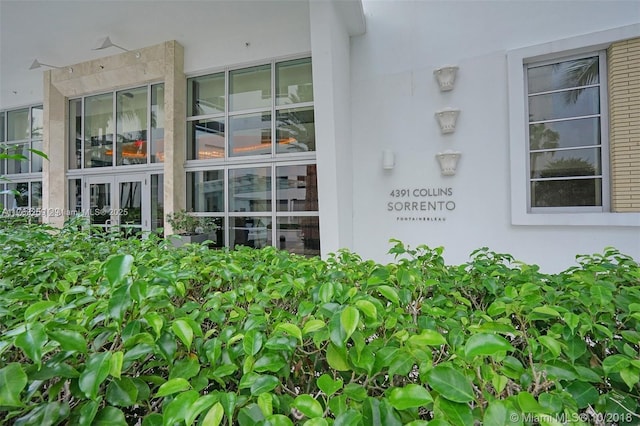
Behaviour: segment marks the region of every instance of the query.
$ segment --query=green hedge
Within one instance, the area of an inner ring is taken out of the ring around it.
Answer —
[[[391,241],[396,262],[383,266],[344,250],[325,260],[299,257],[276,249],[211,250],[195,245],[177,249],[153,234],[146,239],[122,239],[116,234],[90,234],[72,225],[60,231],[38,226],[0,229],[0,423],[14,424],[271,425],[416,425],[599,424],[637,424],[639,420],[640,267],[632,258],[609,248],[602,254],[577,257],[579,266],[554,275],[542,274],[537,266],[516,262],[511,256],[482,249],[473,252],[467,264],[446,266],[441,248],[408,248],[398,241]]]

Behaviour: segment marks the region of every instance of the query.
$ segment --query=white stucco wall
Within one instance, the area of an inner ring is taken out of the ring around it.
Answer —
[[[354,250],[366,258],[388,261],[389,238],[396,238],[413,245],[445,246],[445,259],[450,263],[464,263],[474,249],[485,246],[499,252],[509,252],[522,261],[539,264],[547,271],[559,270],[573,265],[575,254],[601,252],[605,246],[613,246],[640,259],[640,228],[583,226],[511,226],[510,193],[509,121],[506,54],[508,50],[636,23],[640,20],[640,3],[603,1],[542,2],[534,1],[503,2],[475,1],[375,1],[363,0],[367,25],[367,34],[352,38],[351,49],[354,228]],[[442,214],[425,215],[445,217],[443,222],[403,222],[396,220],[399,214],[387,211],[387,202],[396,200],[388,195],[392,189],[452,187],[456,209]],[[439,92],[432,70],[447,64],[460,66],[455,89],[451,92]],[[444,107],[455,107],[461,110],[455,134],[442,135],[433,114]],[[435,155],[447,149],[462,151],[456,176],[441,176]],[[382,149],[394,149],[397,165],[389,172],[381,168]]]

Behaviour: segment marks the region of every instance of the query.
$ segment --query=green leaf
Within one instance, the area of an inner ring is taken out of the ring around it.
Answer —
[[[100,410],[97,414],[93,421],[92,426],[128,426],[123,412],[119,409],[115,407],[107,406]]]
[[[474,394],[470,383],[463,374],[449,364],[440,364],[428,371],[426,375],[428,385],[439,393],[442,397],[454,402],[464,403],[469,402],[474,400]]]
[[[504,401],[496,400],[489,404],[485,412],[483,420],[483,426],[494,426],[517,425],[522,425],[521,419],[525,417],[506,405]]]
[[[473,414],[468,404],[460,403],[438,397],[436,405],[450,423],[455,426],[468,426],[474,424]]]
[[[134,259],[132,255],[115,255],[107,260],[104,265],[104,274],[111,285],[114,286],[122,282],[130,272],[132,268]]]
[[[48,310],[57,305],[57,302],[51,301],[39,301],[41,302],[36,302],[32,304],[25,310],[24,317],[26,322],[31,322],[42,313]]]
[[[619,373],[621,378],[629,388],[628,390],[631,391],[635,385],[640,381],[640,374],[638,369],[631,367],[622,369]]]
[[[168,381],[162,384],[159,388],[155,396],[156,397],[161,397],[169,395],[187,390],[191,388],[191,386],[187,380],[183,378],[176,378]]]
[[[341,379],[334,380],[326,373],[322,375],[317,379],[317,385],[319,389],[325,393],[325,395],[330,396],[332,395],[343,387],[343,380]]]
[[[320,330],[326,326],[325,322],[321,320],[315,319],[313,319],[306,322],[303,328],[302,333],[304,335]]]
[[[610,373],[614,373],[622,371],[625,368],[629,366],[630,360],[627,356],[623,355],[613,355],[604,359],[602,363],[602,367],[604,371],[605,375],[609,376]]]
[[[571,394],[577,405],[579,409],[585,408],[591,404],[595,404],[599,397],[599,393],[596,388],[589,384],[584,382],[578,381],[574,381],[564,389]]]
[[[303,423],[303,426],[328,426],[329,424],[326,419],[319,417],[314,418],[310,419]]]
[[[368,318],[373,320],[377,319],[377,310],[375,306],[372,302],[362,299],[355,302],[356,307]]]
[[[80,405],[78,421],[78,426],[91,426],[97,414],[99,407],[99,401],[87,400],[84,404]]]
[[[315,399],[311,395],[303,394],[296,397],[292,405],[294,407],[306,416],[310,418],[319,417],[323,415],[323,409],[321,404]]]
[[[220,402],[213,405],[206,415],[202,421],[202,426],[218,426],[222,421],[224,414],[224,410]]]
[[[269,393],[263,393],[258,396],[258,400],[257,402],[263,415],[266,417],[273,415],[273,396]]]
[[[167,404],[163,405],[163,425],[170,426],[177,424],[181,424],[189,414],[189,412],[192,406],[197,400],[199,396],[198,392],[194,390],[188,390],[177,395]]]
[[[280,323],[275,327],[275,331],[279,330],[284,332],[289,335],[297,339],[302,343],[302,333],[298,326],[294,324],[288,323]]]
[[[177,319],[172,324],[171,328],[174,333],[182,342],[188,350],[190,348],[193,340],[194,332],[189,323],[182,319]]]
[[[362,414],[354,409],[350,409],[338,415],[335,419],[333,426],[358,426],[362,424]]]
[[[293,422],[287,417],[281,414],[276,414],[266,417],[266,422],[272,426],[293,426]],[[335,426],[335,422],[334,425]]]
[[[127,310],[132,306],[132,300],[129,294],[129,288],[126,284],[114,290],[112,294],[108,304],[108,308],[109,316],[114,319],[119,323],[121,323]]]
[[[504,337],[494,334],[479,333],[471,336],[467,341],[464,348],[465,357],[469,359],[478,356],[495,356],[515,349],[513,347]]]
[[[278,353],[269,352],[257,359],[254,365],[254,370],[257,372],[277,372],[287,364],[283,356]]]
[[[237,395],[231,391],[226,393],[222,394],[220,398],[220,402],[222,405],[228,421],[228,426],[232,426],[233,422],[234,414],[237,402]]]
[[[253,382],[250,387],[251,395],[259,395],[266,392],[269,392],[277,387],[280,383],[279,379],[273,376],[269,375],[262,375]]]
[[[447,344],[446,339],[438,332],[434,330],[428,329],[423,329],[419,335],[413,335],[408,338],[407,343],[410,346],[418,348],[421,348],[425,346],[438,346],[442,345]]]
[[[85,338],[78,332],[72,330],[64,329],[60,329],[53,331],[48,331],[47,333],[51,339],[57,341],[62,349],[62,350],[67,351],[85,353],[87,352],[87,343]]]
[[[539,306],[541,307],[536,307],[532,309],[532,313],[539,314],[539,315],[534,316],[534,318],[555,317],[559,317],[561,316],[559,312],[555,309],[548,306]]]
[[[119,379],[121,374],[123,363],[124,354],[120,351],[116,351],[118,352],[114,352],[110,360],[110,365],[109,374],[115,378]]]
[[[132,380],[126,377],[119,380],[112,380],[107,387],[106,396],[106,400],[112,405],[125,407],[133,405],[137,400],[138,394],[138,390]]]
[[[351,306],[347,306],[342,310],[340,317],[342,327],[346,334],[346,340],[350,337],[357,328],[359,323],[359,312],[356,308]]]
[[[402,388],[397,387],[392,389],[389,395],[389,402],[395,409],[400,410],[424,406],[434,401],[433,400],[430,394],[424,386],[413,384],[409,384]]]
[[[250,330],[244,335],[243,342],[243,349],[246,355],[255,355],[259,352],[262,347],[263,343],[263,337],[262,333],[257,330]]]
[[[187,414],[185,417],[185,422],[187,426],[190,426],[195,420],[203,411],[209,409],[220,398],[216,395],[205,395],[199,397],[191,406],[187,412]]]
[[[11,363],[0,370],[0,407],[19,407],[24,405],[20,397],[21,392],[26,386],[28,382],[28,378],[26,374],[19,363]]]
[[[327,362],[330,367],[338,371],[346,371],[351,370],[347,359],[346,349],[339,348],[332,343],[329,344],[326,351],[326,356]]]
[[[318,295],[322,303],[329,303],[333,299],[334,293],[334,287],[333,283],[329,282],[328,282],[321,285]]]
[[[376,289],[381,295],[394,304],[399,304],[399,297],[396,291],[396,290],[389,286],[385,285],[381,285],[381,286],[376,287]]]
[[[78,383],[80,389],[87,398],[94,400],[96,399],[103,381],[108,377],[110,369],[110,361],[112,354],[111,352],[101,352],[89,356],[89,357],[84,370],[80,375]]]
[[[548,413],[548,409],[547,409],[540,405],[533,395],[525,391],[521,391],[517,396],[517,401],[520,408],[524,413]]]
[[[38,323],[34,323],[29,325],[26,331],[17,336],[14,342],[15,346],[16,346],[23,350],[27,357],[29,357],[39,368],[41,365],[41,361],[43,352],[43,348],[47,340],[47,337],[42,324]]]

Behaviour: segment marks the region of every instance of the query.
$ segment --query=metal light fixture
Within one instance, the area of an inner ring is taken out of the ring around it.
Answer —
[[[437,69],[433,72],[438,82],[441,91],[448,91],[453,90],[457,71],[459,68],[456,66],[448,65]]]
[[[29,68],[29,70],[31,70],[39,68],[43,66],[52,68],[57,69],[63,69],[64,67],[55,66],[39,62],[36,58],[34,60]],[[72,67],[68,67],[67,69],[69,73],[72,73],[73,71]]]
[[[111,47],[115,47],[120,49],[126,52],[131,52],[130,50],[116,44],[111,41],[109,36],[108,36],[103,39],[100,39],[99,42],[96,47],[91,50],[100,50],[105,49]],[[135,54],[136,58],[140,58],[140,54],[139,52],[135,52]]]
[[[384,170],[390,170],[394,168],[395,164],[395,156],[394,152],[390,149],[384,149],[383,152],[382,165]]]

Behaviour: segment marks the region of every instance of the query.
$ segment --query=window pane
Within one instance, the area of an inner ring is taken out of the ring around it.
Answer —
[[[158,84],[151,87],[151,162],[164,162],[164,84]]]
[[[551,151],[531,154],[531,178],[546,178],[572,176],[592,176],[601,174],[601,161],[599,148],[583,149],[560,151]]]
[[[7,148],[7,153],[12,156],[19,156],[21,157],[10,159],[12,158],[7,159],[7,174],[29,173],[29,158],[28,143],[22,143],[20,144],[12,144]]]
[[[85,167],[100,167],[113,165],[113,136],[114,128],[113,105],[113,95],[110,93],[85,98],[85,132],[84,130]]]
[[[31,172],[42,172],[43,168],[43,157],[35,153],[31,152],[30,154],[31,158]],[[41,152],[43,148],[42,146],[43,144],[42,140],[32,142],[32,148]]]
[[[70,212],[74,212],[78,214],[82,212],[81,182],[81,179],[69,179],[69,205],[68,207]]]
[[[277,105],[282,105],[287,104],[313,101],[313,92],[312,67],[310,57],[304,59],[289,61],[276,64],[276,71]]]
[[[155,231],[159,228],[164,228],[164,199],[163,174],[153,174],[151,177],[151,230]]]
[[[221,113],[225,111],[225,77],[224,73],[218,73],[216,74],[188,79],[188,116],[194,116]]]
[[[0,142],[4,142],[5,140],[5,114],[4,112],[0,112]]]
[[[147,87],[140,88],[117,92],[116,99],[117,129],[117,165],[143,164],[147,164]]]
[[[42,206],[42,183],[40,182],[32,182],[31,185],[31,207],[34,208],[41,208]]]
[[[271,217],[252,217],[246,216],[244,217],[231,217],[229,221],[233,224],[230,229],[230,247],[233,248],[237,245],[241,245],[256,248],[260,248],[272,245]]]
[[[188,210],[196,212],[224,212],[224,170],[212,170],[210,171],[187,172],[187,206]]]
[[[230,117],[230,133],[229,137],[230,151],[230,156],[267,155],[271,154],[271,114],[267,112],[263,113],[251,114]]]
[[[567,61],[542,66],[528,68],[528,89],[530,94],[583,86],[599,83],[599,58],[595,56],[577,60]]]
[[[14,141],[28,139],[30,130],[29,121],[29,108],[11,111],[7,111],[7,141]]]
[[[599,114],[600,110],[599,97],[599,87],[592,87],[592,88],[573,90],[543,95],[535,95],[529,97],[529,108],[530,122],[590,115]]]
[[[600,126],[600,120],[598,117],[565,121],[531,124],[529,128],[530,150],[565,148],[585,146],[601,145],[600,137],[601,133]]]
[[[43,136],[43,119],[44,121],[43,112],[43,106],[32,107],[32,116],[31,131],[31,135],[32,139],[41,139]]]
[[[213,119],[193,121],[187,123],[188,133],[188,160],[207,159],[224,158],[225,146],[225,126],[224,118],[219,119]]]
[[[271,107],[271,65],[264,65],[232,71],[229,74],[230,81],[229,92],[229,97],[230,111],[236,111],[256,108]]]
[[[276,168],[277,180],[276,188],[277,204],[277,211],[318,211],[318,203],[317,182],[316,165],[297,165],[295,166],[282,166]]]
[[[600,178],[589,179],[561,180],[531,182],[531,201],[533,207],[564,207],[587,206],[602,206],[602,198],[601,187],[602,183]]]
[[[278,248],[294,253],[307,256],[320,256],[319,217],[277,217],[277,228],[276,235]]]
[[[276,133],[277,145],[276,149],[278,153],[302,152],[315,151],[315,135],[314,112],[313,108],[297,108],[295,109],[282,110],[277,112],[277,129]]]
[[[7,190],[13,191],[17,191],[18,194],[7,194],[7,209],[14,209],[29,206],[29,184],[26,182],[19,183],[7,183]]]
[[[82,167],[82,100],[72,100],[69,104],[69,169],[78,169]]]
[[[254,167],[256,168],[233,169],[229,170],[229,211],[236,212],[262,212],[271,210],[271,167]]]

